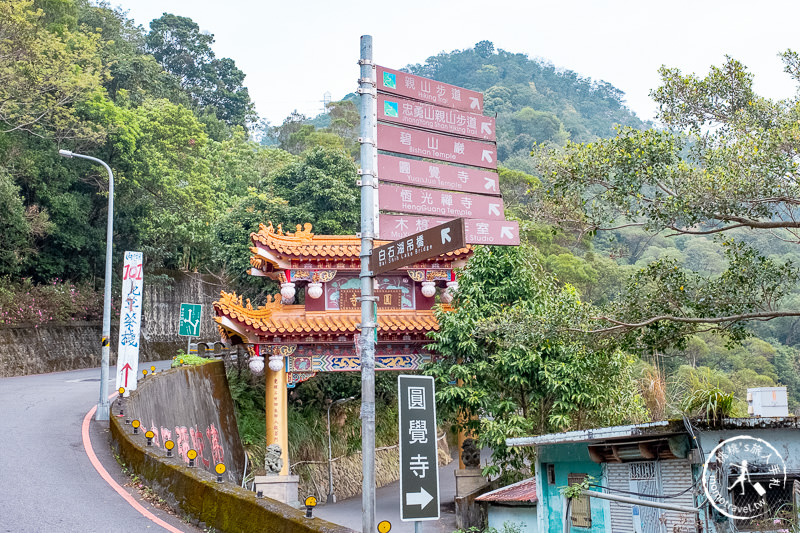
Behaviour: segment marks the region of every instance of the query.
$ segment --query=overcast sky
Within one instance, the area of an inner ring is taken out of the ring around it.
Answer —
[[[440,0],[354,1],[287,0],[259,2],[255,0],[110,0],[145,28],[164,11],[191,18],[215,37],[214,51],[218,57],[231,57],[247,76],[245,82],[259,114],[277,126],[295,109],[311,117],[321,111],[324,94],[328,91],[336,101],[357,88],[360,35],[373,35],[374,62],[397,70],[409,64],[420,63],[439,52],[466,49],[483,40],[493,41],[495,48],[543,59],[588,78],[607,81],[624,92],[627,105],[643,119],[653,119],[656,109],[648,93],[659,84],[657,70],[662,64],[705,75],[711,65],[721,65],[727,53],[745,64],[755,76],[756,90],[765,97],[782,98],[794,95],[795,86],[783,71],[778,53],[789,48],[800,50],[800,1],[680,0],[657,2],[642,0],[574,0],[567,2],[528,0]]]

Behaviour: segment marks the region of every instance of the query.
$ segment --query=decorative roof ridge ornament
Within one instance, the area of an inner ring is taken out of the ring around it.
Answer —
[[[282,228],[282,224],[279,224],[276,230],[271,220],[266,226],[262,223],[259,224],[259,230],[257,234],[265,236],[273,235],[276,236],[288,237],[303,240],[313,240],[314,234],[312,231],[313,225],[308,222],[296,225],[296,231],[292,233],[288,231],[284,233]]]
[[[256,233],[263,235],[272,235],[283,236],[282,225],[283,224],[279,224],[276,231],[273,225],[272,221],[269,221],[267,226],[262,223],[259,223],[259,231]]]
[[[312,231],[312,224],[307,222],[303,225],[297,224],[296,226],[296,230],[294,234],[287,232],[286,235],[292,237],[305,241],[309,241],[313,240],[314,235]]]
[[[214,302],[215,308],[217,304],[242,311],[249,316],[264,318],[269,318],[274,311],[283,309],[283,305],[281,302],[281,294],[271,295],[267,295],[267,299],[265,304],[254,308],[251,303],[250,299],[244,301],[242,296],[232,292],[221,291],[220,301]]]
[[[313,226],[308,222],[302,225],[297,224],[295,233],[283,232],[282,224],[279,224],[276,230],[271,220],[267,225],[259,224],[259,231],[250,234],[251,240],[257,240],[263,244],[267,244],[279,237],[283,243],[304,244],[311,243],[314,239],[315,235],[312,231]]]

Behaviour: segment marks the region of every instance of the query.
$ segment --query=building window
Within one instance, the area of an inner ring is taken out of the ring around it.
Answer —
[[[655,462],[636,462],[634,463],[630,463],[630,480],[651,480],[656,478],[655,467]]]
[[[793,487],[797,482],[788,477],[785,484],[772,483],[775,475],[753,474],[750,478],[750,483],[744,484],[741,490],[737,487],[729,493],[735,508],[743,509],[748,508],[765,510],[757,518],[737,520],[737,528],[741,531],[755,531],[759,529],[759,525],[764,522],[764,517],[772,517],[780,515],[782,510],[792,516],[793,512],[792,497]],[[730,468],[728,480],[734,480],[740,471]]]
[[[554,464],[551,463],[546,465],[547,481],[549,485],[555,485],[556,481],[555,480],[555,471]]]
[[[583,495],[581,497],[572,499],[571,506],[571,524],[575,527],[591,528],[591,515],[590,498]],[[573,474],[568,474],[568,485],[572,485],[577,483],[581,483],[587,478],[587,474],[581,473],[575,473]]]

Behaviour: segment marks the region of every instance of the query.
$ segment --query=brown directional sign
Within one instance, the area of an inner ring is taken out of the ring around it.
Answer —
[[[464,239],[464,220],[459,218],[429,229],[413,234],[380,247],[373,250],[370,259],[370,270],[376,275],[463,248],[465,244]]]
[[[389,122],[456,135],[492,141],[496,139],[494,118],[459,110],[428,104],[391,95],[379,94],[377,108],[379,121]]]
[[[448,191],[383,184],[379,198],[379,206],[381,210],[404,213],[439,216],[447,218],[459,217],[473,219],[489,219],[504,220],[504,206],[502,198],[497,196],[485,196],[476,194],[458,193]]]
[[[519,225],[518,221],[497,220],[464,219],[465,225],[465,243],[470,244],[496,245],[516,246],[520,244]],[[393,240],[401,239],[413,233],[444,223],[447,218],[401,215],[380,214],[380,239]]]
[[[461,164],[493,169],[497,169],[497,153],[495,144],[408,128],[395,127],[378,122],[377,133],[377,145],[378,149],[392,152]]]
[[[483,114],[483,97],[482,93],[447,84],[380,66],[376,66],[377,74],[377,87],[378,91],[386,92],[438,105],[479,114]]]
[[[378,174],[380,181],[431,188],[496,196],[500,196],[497,173],[492,171],[470,167],[462,167],[397,157],[384,154],[378,154]]]

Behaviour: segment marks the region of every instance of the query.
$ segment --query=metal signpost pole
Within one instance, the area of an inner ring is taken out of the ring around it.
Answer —
[[[69,158],[76,157],[92,161],[100,164],[107,170],[109,177],[109,191],[107,223],[105,276],[104,289],[104,303],[102,333],[101,372],[100,392],[96,415],[96,420],[100,421],[109,420],[110,412],[110,404],[108,396],[108,381],[110,350],[111,292],[113,225],[114,175],[109,166],[102,160],[89,156],[72,152],[67,150],[59,150],[59,155]]]
[[[374,167],[376,151],[376,88],[373,63],[372,35],[363,35],[360,41],[360,76],[359,80],[360,110],[361,208],[361,273],[361,359],[362,393],[361,415],[362,421],[362,533],[372,533],[376,530],[375,517],[375,341],[376,322],[373,276],[369,266],[372,253],[375,225],[374,187],[377,183]]]

